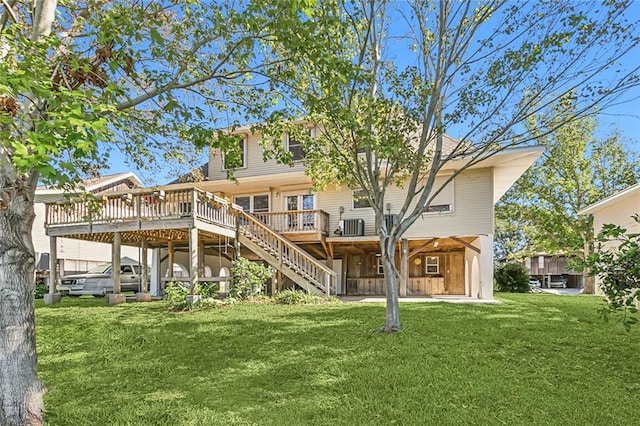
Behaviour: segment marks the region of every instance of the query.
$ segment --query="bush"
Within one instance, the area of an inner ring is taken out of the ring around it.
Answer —
[[[614,224],[605,224],[596,238],[595,250],[578,270],[586,268],[589,274],[599,278],[599,287],[608,301],[607,307],[601,312],[606,320],[610,313],[622,312],[621,323],[628,332],[632,325],[638,323],[637,313],[640,307],[640,233],[631,233],[626,229]],[[640,225],[640,213],[631,217]]]
[[[34,293],[34,297],[37,299],[41,299],[45,296],[44,295],[48,293],[48,286],[44,284],[38,284],[35,286]]]
[[[173,282],[169,282],[165,287],[165,291],[164,300],[169,301],[169,310],[180,311],[185,310],[189,308],[189,305],[186,300],[186,296],[189,294],[189,290],[185,286],[180,283]]]
[[[198,291],[198,294],[202,296],[202,298],[213,298],[218,294],[219,290],[220,287],[218,282],[206,282],[201,285],[201,286]]]
[[[525,293],[530,291],[529,281],[530,277],[526,269],[522,265],[513,263],[508,263],[503,265],[496,267],[494,271],[494,279],[497,291],[508,292]]]
[[[229,295],[234,298],[241,299],[249,299],[263,290],[266,282],[273,274],[273,269],[256,262],[250,261],[244,258],[239,258],[233,261],[232,272],[232,285],[230,289]]]
[[[326,298],[299,290],[286,289],[279,292],[273,297],[274,302],[278,304],[296,305],[299,304],[318,304],[332,302],[338,300],[334,297],[327,299]]]

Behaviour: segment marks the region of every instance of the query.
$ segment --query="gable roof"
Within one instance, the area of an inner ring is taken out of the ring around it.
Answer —
[[[134,188],[140,188],[144,186],[141,180],[132,172],[126,172],[90,178],[83,180],[82,183],[86,191],[94,193],[100,192],[101,189],[120,183],[129,183],[130,186]],[[36,188],[35,197],[35,202],[53,201],[53,197],[58,198],[66,192],[62,189],[51,186],[40,186]]]
[[[621,202],[630,198],[637,194],[640,195],[640,182],[627,188],[601,200],[591,205],[586,207],[578,212],[578,215],[583,215],[592,214],[596,211],[616,203]]]
[[[168,185],[183,183],[192,182],[196,182],[200,180],[209,180],[209,162],[207,162],[202,165],[180,176],[167,184]]]

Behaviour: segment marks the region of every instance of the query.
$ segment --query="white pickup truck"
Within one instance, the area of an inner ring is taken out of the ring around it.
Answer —
[[[79,274],[62,277],[59,291],[66,292],[71,296],[80,296],[85,294],[89,294],[98,297],[103,297],[109,293],[113,293],[113,286],[111,274],[112,269],[111,264],[105,264],[96,267],[83,274]],[[140,273],[140,266],[136,264],[124,264],[120,266],[121,291],[131,291],[138,292],[140,289],[141,278]]]

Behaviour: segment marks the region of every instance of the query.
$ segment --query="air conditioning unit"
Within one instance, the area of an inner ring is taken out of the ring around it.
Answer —
[[[393,226],[393,225],[397,223],[397,215],[395,214],[385,214],[384,217],[384,219],[387,231],[389,231]]]
[[[364,219],[346,219],[339,222],[339,227],[341,231],[341,236],[364,236]]]

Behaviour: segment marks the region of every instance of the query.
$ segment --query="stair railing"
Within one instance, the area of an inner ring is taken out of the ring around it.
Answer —
[[[238,214],[238,224],[240,233],[250,239],[259,241],[265,250],[272,254],[280,263],[285,265],[306,279],[312,284],[325,292],[327,296],[330,296],[332,288],[336,289],[337,274],[331,269],[321,263],[308,253],[300,248],[295,244],[273,230],[259,220],[243,211],[241,209]]]

